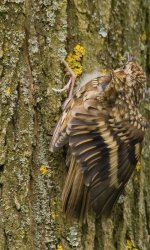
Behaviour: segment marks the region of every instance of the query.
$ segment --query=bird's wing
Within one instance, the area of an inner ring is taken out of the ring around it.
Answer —
[[[71,99],[67,99],[63,108],[63,111],[59,118],[59,119],[55,128],[53,134],[50,144],[50,151],[53,152],[57,151],[60,147],[64,146],[68,141],[68,136],[66,132],[67,126],[69,122],[70,118],[70,112],[71,108],[74,103],[74,99],[73,98]]]
[[[111,75],[110,74],[100,77],[98,77],[94,79],[80,87],[78,87],[78,89],[72,98],[66,101],[63,108],[63,111],[54,130],[50,145],[50,151],[53,152],[54,152],[59,148],[66,144],[68,141],[67,127],[71,118],[71,111],[74,106],[75,104],[76,106],[76,101],[79,103],[83,101],[83,95],[85,99],[86,98],[89,98],[89,96],[93,95],[93,97],[101,92],[101,95],[103,95],[107,86],[108,86],[111,81]]]
[[[110,78],[108,76],[94,79],[79,89],[72,99],[66,106],[55,130],[51,145],[52,152],[53,151],[67,142],[69,143],[71,154],[74,158],[82,172],[81,176],[85,186],[88,190],[88,200],[97,215],[110,213],[113,205],[119,196],[130,177],[139,158],[141,152],[142,144],[145,132],[144,130],[146,126],[141,116],[139,114],[137,109],[136,112],[130,112],[132,107],[130,107],[126,104],[120,104],[116,103],[117,98],[117,94]],[[75,187],[68,182],[74,181],[68,179],[67,187],[71,187],[71,192],[68,191],[69,196],[65,198],[65,209],[67,212],[67,204],[70,204],[71,196]],[[76,174],[72,174],[77,181],[80,176],[76,179]],[[133,116],[128,114],[133,113]]]
[[[69,136],[69,144],[71,151],[71,153],[81,168],[83,173],[84,183],[88,188],[89,192],[89,202],[97,215],[110,213],[113,205],[124,188],[131,175],[140,156],[146,125],[145,124],[140,116],[134,117],[134,122],[131,122],[132,118],[122,113],[125,112],[124,107],[105,107],[104,105],[100,105],[99,101],[91,98],[77,104],[71,109],[71,118],[69,121],[67,128],[67,133]]]
[[[89,187],[90,191],[90,203],[97,214],[105,212],[109,212],[110,208],[111,208],[130,177],[139,158],[141,150],[141,145],[143,140],[144,134],[142,123],[140,128],[130,124],[129,121],[120,121],[116,123],[115,119],[109,118],[109,114],[98,110],[95,105],[90,104],[88,100],[88,111],[82,104],[72,111],[73,117],[68,126],[69,144],[72,153],[81,167],[84,174],[84,179],[85,185]]]

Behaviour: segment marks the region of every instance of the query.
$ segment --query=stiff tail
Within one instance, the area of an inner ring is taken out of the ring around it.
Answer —
[[[83,222],[86,220],[86,216],[88,207],[88,187],[85,186],[83,179],[83,174],[80,167],[74,157],[72,155],[71,160],[69,170],[66,180],[65,185],[63,191],[62,197],[63,209],[67,217],[74,217],[78,219]]]

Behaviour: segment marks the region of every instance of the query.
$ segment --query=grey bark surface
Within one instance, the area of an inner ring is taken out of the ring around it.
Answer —
[[[1,0],[0,7],[0,132],[0,250],[45,250],[49,249],[66,250],[72,249],[87,250],[126,250],[131,249],[150,250],[150,173],[149,169],[150,159],[150,134],[148,130],[144,145],[142,167],[138,170],[136,169],[123,194],[117,203],[110,218],[96,220],[90,213],[87,225],[83,226],[74,221],[67,222],[61,208],[61,194],[67,171],[65,160],[65,151],[61,150],[54,155],[49,152],[49,144],[51,136],[61,110],[61,103],[65,96],[56,94],[52,91],[52,87],[59,88],[63,86],[64,68],[61,64],[61,60],[71,51],[75,45],[80,43],[86,50],[82,65],[85,73],[89,73],[94,69],[114,68],[118,66],[125,52],[132,52],[146,71],[149,79],[150,73],[150,0],[119,0],[97,0],[93,1],[83,0]],[[146,100],[143,106],[143,113],[150,119],[150,104],[147,90]],[[40,170],[42,166],[46,167],[47,174],[42,174]]]

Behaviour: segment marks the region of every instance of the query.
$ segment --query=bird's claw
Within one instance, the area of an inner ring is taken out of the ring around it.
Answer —
[[[52,88],[53,91],[57,93],[60,93],[64,91],[68,90],[69,92],[68,98],[71,98],[72,96],[75,83],[76,76],[72,69],[69,67],[68,63],[64,60],[62,60],[63,65],[64,64],[68,71],[71,76],[68,82],[64,87],[65,88],[59,89]]]

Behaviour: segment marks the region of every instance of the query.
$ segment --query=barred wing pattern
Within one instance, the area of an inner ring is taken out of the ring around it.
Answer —
[[[80,89],[66,107],[60,120],[56,128],[55,134],[55,140],[52,139],[51,150],[54,150],[58,147],[67,142],[69,146],[71,154],[71,158],[69,171],[63,192],[63,207],[67,215],[77,217],[84,221],[89,205],[93,208],[97,216],[109,214],[115,202],[121,193],[130,177],[140,156],[144,136],[146,127],[146,123],[143,117],[139,114],[138,109],[128,105],[127,101],[121,102],[116,99],[118,97],[112,81],[111,77],[102,77],[95,79],[88,83]]]

